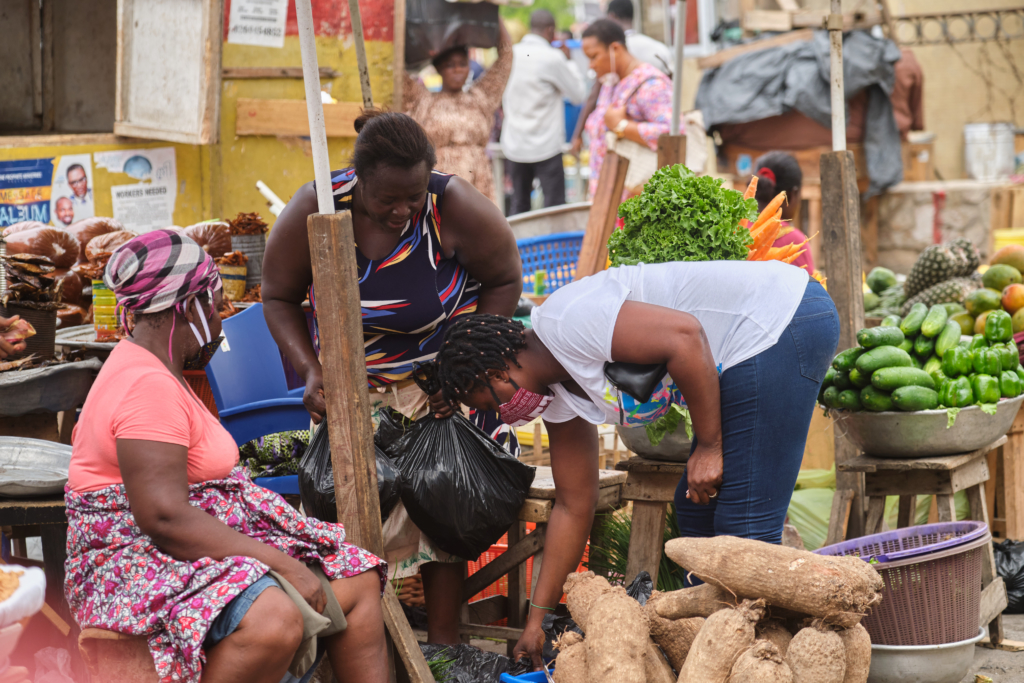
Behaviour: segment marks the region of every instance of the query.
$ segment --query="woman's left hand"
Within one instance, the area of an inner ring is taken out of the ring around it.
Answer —
[[[723,470],[723,455],[721,445],[713,446],[706,446],[698,442],[697,447],[688,460],[686,469],[688,489],[687,496],[692,502],[702,505],[707,505],[712,499],[716,498],[722,482]]]
[[[433,395],[429,396],[429,406],[435,417],[440,419],[450,417],[453,413],[451,405],[443,396],[443,392],[439,391]]]
[[[513,662],[517,662],[523,658],[529,659],[534,671],[539,671],[543,669],[543,647],[545,640],[545,635],[541,625],[529,621],[513,651]]]
[[[621,121],[627,119],[626,114],[625,107],[614,108],[610,107],[606,111],[604,118],[605,124],[609,131],[614,131],[616,127]]]

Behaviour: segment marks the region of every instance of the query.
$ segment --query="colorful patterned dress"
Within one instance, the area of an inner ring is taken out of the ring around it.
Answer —
[[[423,207],[409,222],[392,252],[381,260],[368,259],[357,249],[357,271],[360,289],[366,363],[374,423],[377,410],[387,403],[413,419],[423,414],[424,395],[419,391],[419,400],[405,397],[419,390],[408,386],[414,363],[433,360],[439,350],[449,321],[476,311],[480,283],[473,279],[457,259],[445,257],[441,241],[441,225],[445,189],[452,175],[432,171]],[[401,510],[395,509],[384,528],[386,557],[397,578],[414,575],[422,563],[432,561],[448,562],[461,561],[436,548],[426,536],[421,536],[416,550],[392,555],[389,546],[389,535],[402,537],[408,541],[410,528],[396,529],[407,518]],[[502,422],[496,412],[472,411],[470,419],[517,458],[520,451],[515,431]],[[332,172],[332,184],[336,210],[351,210],[353,191],[358,181],[353,168]],[[312,285],[308,294],[314,314],[314,344],[319,350],[319,330],[316,324],[316,296]]]

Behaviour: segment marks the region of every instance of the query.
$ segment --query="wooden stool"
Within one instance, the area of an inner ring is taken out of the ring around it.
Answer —
[[[866,536],[882,531],[886,496],[899,495],[898,528],[913,526],[917,495],[931,495],[935,497],[940,522],[956,522],[954,493],[966,490],[970,508],[969,519],[989,523],[989,512],[986,503],[985,485],[990,476],[986,454],[1008,443],[1004,435],[990,444],[973,452],[956,455],[909,459],[879,458],[863,455],[836,466],[839,471],[863,473],[865,478],[865,495],[868,505],[865,527]],[[1007,604],[1006,590],[1002,579],[996,575],[993,550],[990,543],[982,556],[982,589],[979,625],[989,629],[990,641],[998,645],[1004,641],[1001,615]],[[845,533],[835,525],[845,528],[843,507],[848,515],[850,498],[837,491],[830,520],[829,539],[845,540]]]
[[[647,459],[637,456],[616,464],[616,469],[628,472],[621,496],[622,501],[632,501],[631,534],[627,560],[626,581],[631,581],[640,571],[647,570],[656,586],[664,542],[666,504],[674,501],[676,488],[686,469],[686,463]]]
[[[987,501],[993,536],[1024,542],[1024,411],[1020,411],[1007,434],[1007,444],[987,454],[991,477],[986,486]]]
[[[90,678],[93,683],[158,683],[159,680],[146,637],[127,635],[102,629],[85,628],[79,636],[79,649],[89,671]]]

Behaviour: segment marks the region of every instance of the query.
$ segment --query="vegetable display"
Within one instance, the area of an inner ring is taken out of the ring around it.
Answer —
[[[912,306],[905,318],[888,316],[879,327],[860,330],[857,334],[859,346],[837,353],[823,382],[817,401],[828,409],[879,412],[898,410],[909,412],[945,408],[951,412],[950,425],[960,409],[979,404],[985,412],[994,413],[998,400],[1018,397],[1024,390],[1024,372],[1013,336],[1012,318],[1002,310],[989,311],[982,332],[962,340],[960,324],[949,316],[955,305],[939,304],[928,307],[920,302]]]

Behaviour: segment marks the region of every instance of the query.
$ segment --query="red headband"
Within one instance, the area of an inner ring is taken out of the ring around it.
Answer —
[[[766,179],[775,184],[777,183],[776,177],[774,173],[770,168],[766,167],[761,167],[757,173],[758,176]]]

